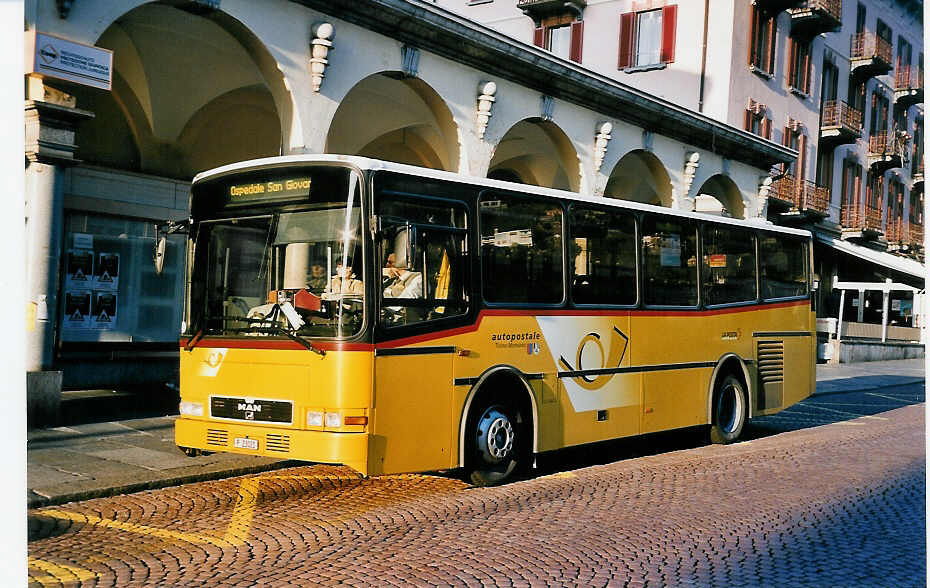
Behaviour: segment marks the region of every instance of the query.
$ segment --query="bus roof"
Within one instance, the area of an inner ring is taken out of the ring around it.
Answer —
[[[256,159],[233,163],[201,172],[194,177],[192,185],[231,174],[262,169],[313,163],[330,163],[347,164],[363,170],[384,171],[440,180],[559,198],[566,200],[644,211],[695,219],[811,237],[810,231],[775,225],[763,219],[745,220],[680,210],[626,200],[585,195],[574,192],[473,176],[357,156],[333,154],[300,154]]]

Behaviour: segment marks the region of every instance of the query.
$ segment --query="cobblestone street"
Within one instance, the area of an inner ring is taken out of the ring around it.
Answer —
[[[525,480],[495,488],[473,488],[449,475],[404,475],[363,480],[341,467],[309,466],[33,510],[29,514],[30,581],[33,586],[96,585],[246,586],[303,584],[488,585],[864,585],[909,586],[925,584],[925,460],[923,386],[911,385],[885,391],[816,396],[780,415],[754,421],[751,441],[728,446],[693,446],[683,434],[655,438],[663,453],[638,457],[626,447],[607,447],[592,466],[571,456]]]

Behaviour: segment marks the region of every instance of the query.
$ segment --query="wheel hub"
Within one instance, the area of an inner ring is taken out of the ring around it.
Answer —
[[[490,463],[498,463],[509,456],[512,451],[515,437],[513,426],[507,415],[492,406],[482,416],[478,423],[477,430],[477,446],[485,462]]]

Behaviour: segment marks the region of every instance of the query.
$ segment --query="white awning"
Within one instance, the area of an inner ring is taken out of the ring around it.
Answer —
[[[922,279],[926,279],[926,266],[914,260],[871,249],[858,245],[827,235],[822,234],[818,232],[814,232],[815,239],[837,250],[860,258],[875,264]]]

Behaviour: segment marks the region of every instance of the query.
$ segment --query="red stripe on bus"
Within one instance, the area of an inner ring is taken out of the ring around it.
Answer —
[[[502,309],[486,309],[481,311],[474,323],[446,330],[403,338],[377,344],[361,343],[313,342],[314,346],[326,351],[372,351],[376,349],[391,349],[474,332],[478,330],[484,317],[560,316],[711,316],[810,305],[810,300],[799,300],[705,310],[653,309],[613,309],[609,310],[561,309],[528,309],[524,310]],[[213,348],[241,348],[297,350],[305,348],[298,343],[288,340],[268,340],[216,339],[212,338],[199,340],[196,347]],[[180,344],[182,350],[187,343],[188,339],[182,337]]]

